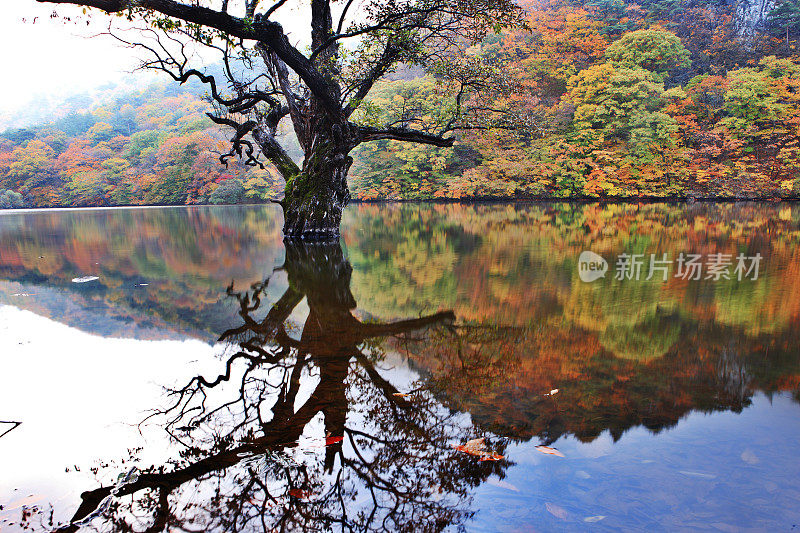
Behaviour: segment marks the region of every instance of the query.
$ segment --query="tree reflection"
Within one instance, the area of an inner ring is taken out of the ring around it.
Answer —
[[[243,325],[225,332],[220,339],[229,342],[235,351],[225,359],[225,371],[213,380],[197,375],[181,388],[170,390],[170,404],[148,417],[162,425],[181,448],[180,457],[169,463],[130,474],[114,487],[107,486],[83,493],[80,507],[63,531],[73,531],[97,519],[115,531],[161,531],[169,526],[188,531],[300,530],[305,531],[436,531],[463,524],[470,516],[470,490],[494,472],[502,476],[507,462],[481,461],[453,450],[452,445],[477,436],[467,419],[442,407],[431,394],[421,389],[401,393],[380,367],[385,355],[382,341],[386,336],[422,338],[429,330],[447,328],[454,318],[452,311],[391,323],[362,322],[351,313],[357,305],[350,290],[351,268],[338,245],[287,244],[285,265],[289,287],[265,315],[261,312],[270,280],[255,284],[246,292],[227,291],[238,300]],[[304,298],[310,310],[298,338],[292,335],[290,317]]]
[[[603,344],[604,338],[576,328],[504,326],[462,323],[447,330],[434,331],[421,342],[407,341],[398,346],[424,375],[427,389],[435,392],[443,404],[456,411],[469,412],[476,426],[517,441],[536,439],[549,446],[568,434],[588,443],[607,431],[616,442],[630,428],[642,426],[655,433],[671,428],[690,412],[742,412],[759,392],[769,395],[792,390],[796,399],[800,362],[796,356],[800,338],[796,330],[778,338],[752,338],[733,328],[694,323],[666,310],[626,331],[607,328],[607,337],[619,334],[617,346],[625,345],[631,356],[621,356],[619,351],[612,352]]]

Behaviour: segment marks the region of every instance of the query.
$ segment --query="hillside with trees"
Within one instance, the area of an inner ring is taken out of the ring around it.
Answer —
[[[421,149],[387,141],[383,146],[361,148],[353,174],[360,198],[581,197],[796,197],[799,190],[800,65],[796,47],[800,18],[791,19],[792,2],[776,3],[764,21],[748,22],[739,12],[742,2],[653,1],[636,4],[613,0],[586,2],[550,1],[525,3],[528,27],[491,36],[473,53],[491,57],[497,69],[507,73],[515,88],[512,97],[491,104],[511,111],[523,127],[468,133],[451,149]],[[435,79],[386,82],[376,104],[383,109],[429,106],[432,116],[435,112]]]
[[[796,198],[800,193],[800,62],[796,40],[800,32],[800,4],[792,0],[770,3],[762,18],[752,19],[747,3],[651,0],[637,4],[615,0],[577,1],[549,0],[524,3],[527,27],[491,34],[467,53],[491,65],[491,78],[503,77],[511,95],[484,104],[509,118],[492,129],[472,129],[461,134],[452,148],[379,140],[356,148],[349,183],[354,197],[363,200],[506,198]],[[273,167],[251,167],[231,157],[224,166],[218,158],[230,150],[228,135],[204,115],[212,109],[199,84],[182,86],[166,81],[145,89],[110,90],[100,97],[74,97],[57,107],[50,122],[0,132],[0,208],[21,207],[259,203],[282,197],[284,181]],[[365,126],[388,123],[425,129],[454,111],[446,108],[445,86],[436,74],[402,67],[381,79],[354,118]],[[303,156],[289,129],[282,134],[294,148],[288,154],[297,161]]]
[[[232,158],[224,165],[219,161],[220,154],[228,151],[226,137],[204,114],[211,109],[196,86],[182,87],[165,81],[142,89],[123,91],[109,89],[94,97],[73,98],[55,120],[45,124],[7,130],[0,135],[0,207],[5,204],[4,188],[17,194],[13,202],[8,192],[10,207],[32,207],[260,203],[275,197],[284,184],[272,169],[247,166]]]

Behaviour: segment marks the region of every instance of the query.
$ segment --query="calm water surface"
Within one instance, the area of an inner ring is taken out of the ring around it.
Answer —
[[[0,213],[0,531],[566,531],[800,531],[800,206],[781,204],[694,205],[688,206],[451,205],[351,206],[346,213],[341,245],[283,245],[280,214],[272,207],[140,209]],[[589,250],[609,262],[605,276],[590,282],[581,280],[579,256]],[[620,256],[642,260],[641,274],[616,275]],[[699,276],[681,274],[679,254],[699,256]],[[739,254],[748,268],[758,256],[759,270],[736,270]],[[651,253],[665,269],[650,271]]]

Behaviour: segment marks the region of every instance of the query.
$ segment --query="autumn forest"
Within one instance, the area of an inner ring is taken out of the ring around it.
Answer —
[[[792,198],[800,194],[800,58],[795,41],[800,32],[800,7],[795,0],[777,2],[757,21],[749,16],[755,7],[747,3],[650,0],[637,4],[617,0],[524,2],[527,26],[490,35],[466,54],[482,56],[511,87],[506,96],[486,104],[509,116],[507,127],[461,132],[454,147],[442,148],[382,139],[356,148],[349,181],[353,197],[360,200],[510,198]],[[27,207],[260,203],[282,196],[283,180],[274,168],[249,167],[232,158],[223,166],[218,157],[229,150],[228,135],[204,115],[211,108],[200,83],[180,85],[164,80],[142,88],[123,83],[69,98],[31,119],[0,118],[0,208]],[[410,112],[432,122],[447,111],[436,77],[421,70],[399,68],[377,84],[356,118],[361,124],[379,123]],[[280,135],[296,161],[303,155],[288,126]]]

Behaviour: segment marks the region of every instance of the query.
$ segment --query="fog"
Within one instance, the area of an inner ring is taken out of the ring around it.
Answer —
[[[110,82],[118,82],[130,74],[140,62],[134,51],[118,44],[109,36],[95,36],[107,30],[109,17],[94,9],[91,19],[84,15],[81,7],[40,3],[34,0],[3,0],[2,16],[0,20],[0,71],[4,83],[0,84],[0,131],[5,121],[7,127],[16,125],[8,122],[8,115],[26,106],[34,105],[43,98],[58,98],[83,92]],[[305,39],[306,17],[302,6],[286,6],[281,20],[292,41],[299,47]],[[154,79],[154,73],[139,74],[136,79],[142,84]],[[125,20],[114,18],[115,27]],[[50,17],[55,12],[59,17]]]
[[[0,49],[4,50],[0,58],[0,69],[4,82],[0,87],[0,111],[10,111],[29,104],[39,96],[60,96],[84,91],[107,82],[118,80],[137,65],[137,61],[131,50],[113,45],[110,39],[102,37],[89,38],[107,28],[96,15],[96,22],[87,25],[80,8],[57,6],[56,11],[61,15],[81,16],[81,21],[66,22],[62,18],[50,19],[54,6],[39,3],[34,0],[5,0],[3,8],[3,16],[0,20]]]

